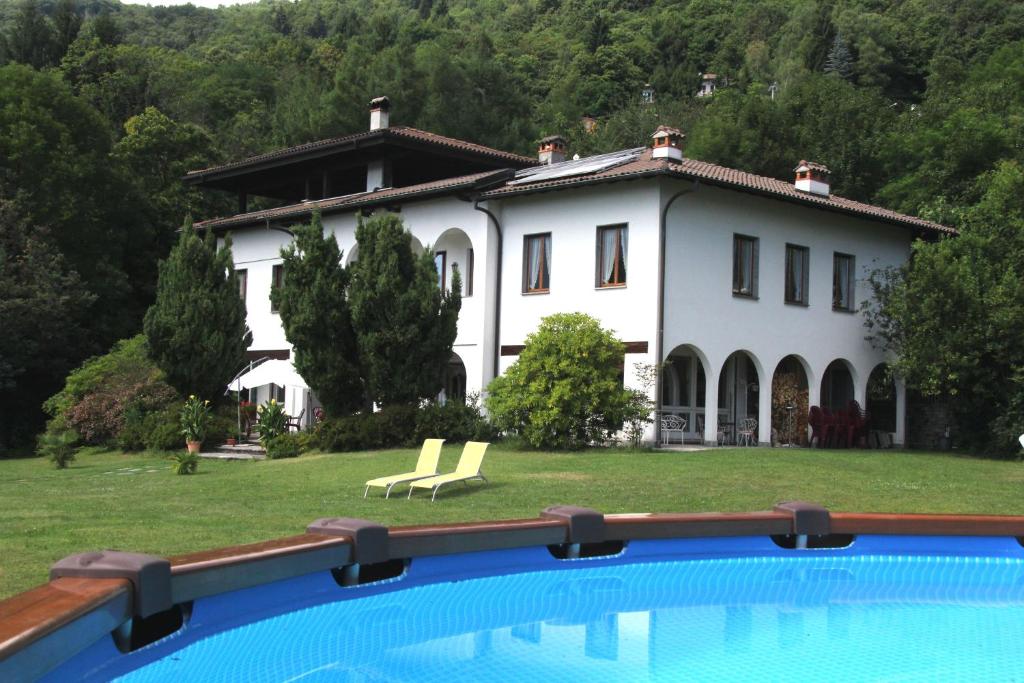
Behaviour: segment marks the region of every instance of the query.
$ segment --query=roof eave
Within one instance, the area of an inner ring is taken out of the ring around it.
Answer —
[[[514,169],[499,169],[475,180],[403,194],[383,196],[369,196],[332,206],[320,206],[317,199],[304,205],[296,205],[294,210],[274,216],[260,215],[262,212],[202,221],[194,226],[199,230],[212,229],[215,233],[228,231],[234,228],[243,228],[291,220],[312,214],[313,210],[319,208],[323,214],[343,213],[373,206],[395,205],[452,194],[458,194],[505,181],[514,176]]]

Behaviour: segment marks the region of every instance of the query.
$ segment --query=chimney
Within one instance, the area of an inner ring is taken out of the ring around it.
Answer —
[[[662,125],[658,127],[652,136],[653,144],[651,159],[666,159],[677,162],[681,162],[683,158],[682,149],[682,143],[685,136],[679,129]]]
[[[824,165],[802,159],[794,170],[796,174],[795,187],[798,190],[822,196],[828,197],[830,193],[830,170]]]
[[[548,165],[559,163],[565,160],[566,141],[562,136],[556,135],[544,137],[539,143],[538,156],[539,161],[543,164]]]
[[[374,98],[370,103],[370,131],[389,128],[389,116],[390,104],[389,99],[385,96]]]

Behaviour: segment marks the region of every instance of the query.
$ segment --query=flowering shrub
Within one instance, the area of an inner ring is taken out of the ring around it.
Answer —
[[[266,449],[268,441],[285,432],[288,417],[284,412],[283,405],[274,399],[270,399],[267,403],[262,405],[257,408],[258,415],[257,422],[257,428],[259,432],[259,440]]]
[[[181,432],[185,435],[186,441],[203,441],[205,437],[210,418],[209,400],[204,401],[191,394],[182,409],[180,418],[181,426]]]
[[[43,408],[52,416],[55,430],[72,429],[78,433],[82,442],[91,445],[108,444],[119,437],[130,415],[140,422],[148,414],[159,411],[177,400],[177,394],[163,381],[162,374],[148,358],[144,336],[139,336],[118,342],[108,354],[90,359],[68,375],[64,388],[45,403]]]

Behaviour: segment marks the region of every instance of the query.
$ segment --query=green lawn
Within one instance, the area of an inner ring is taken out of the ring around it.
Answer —
[[[69,470],[59,471],[42,459],[0,460],[0,501],[4,501],[0,529],[0,598],[44,582],[50,563],[72,552],[110,548],[168,555],[300,533],[308,522],[323,516],[361,516],[388,524],[411,524],[464,520],[534,517],[545,506],[563,502],[584,505],[606,512],[667,511],[742,511],[766,509],[779,500],[800,498],[821,503],[834,510],[867,511],[1024,514],[1024,464],[915,452],[736,449],[663,453],[604,451],[565,454],[510,451],[496,446],[489,453],[483,467],[492,484],[453,487],[432,504],[424,493],[407,501],[404,493],[385,501],[379,489],[364,501],[362,483],[369,478],[411,469],[416,455],[412,450],[305,456],[292,460],[256,462],[202,462],[197,476],[173,476],[167,461],[155,456],[95,452],[82,454]],[[445,448],[441,469],[453,469],[460,449]]]

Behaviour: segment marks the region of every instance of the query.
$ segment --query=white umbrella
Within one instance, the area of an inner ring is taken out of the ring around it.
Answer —
[[[236,378],[228,387],[230,390],[247,389],[272,384],[280,386],[293,387],[308,389],[307,385],[300,375],[296,372],[290,360],[268,360]]]

